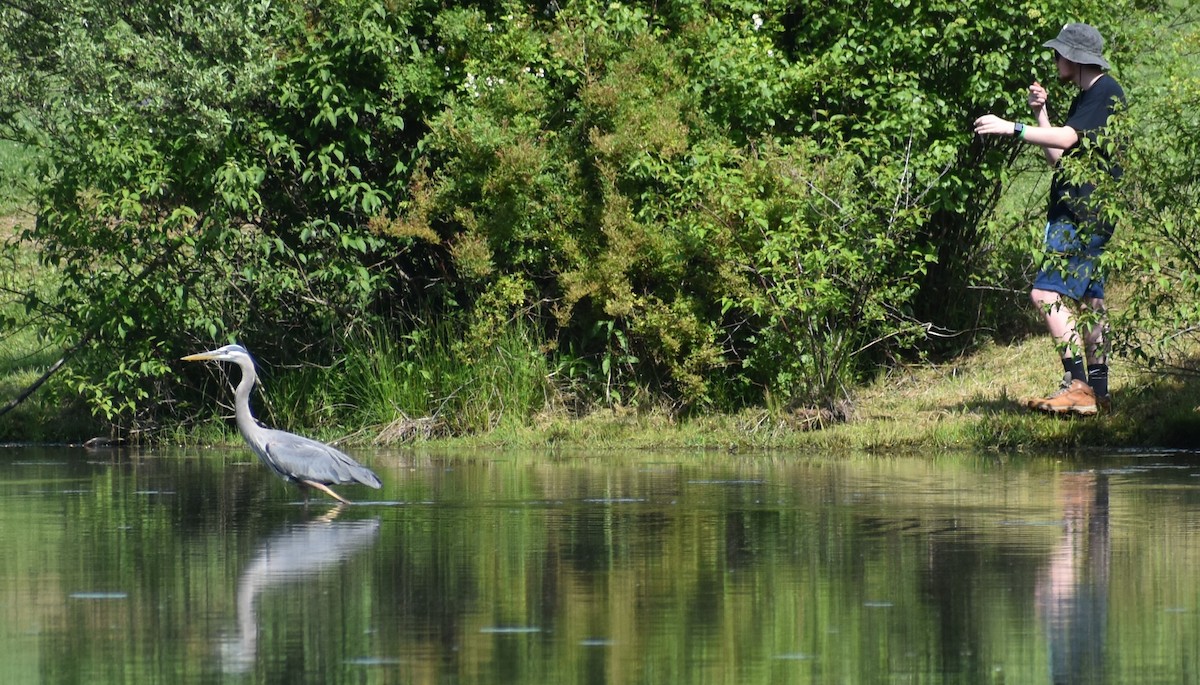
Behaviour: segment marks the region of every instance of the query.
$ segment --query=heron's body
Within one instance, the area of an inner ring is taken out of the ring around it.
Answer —
[[[184,357],[188,361],[214,360],[236,363],[243,373],[235,392],[235,421],[243,438],[264,464],[283,479],[304,489],[312,488],[320,490],[343,503],[348,502],[331,490],[329,485],[358,483],[377,489],[382,485],[376,474],[341,451],[318,441],[285,431],[263,427],[254,418],[250,410],[249,397],[257,378],[253,361],[247,350],[239,345],[228,345],[218,349]]]

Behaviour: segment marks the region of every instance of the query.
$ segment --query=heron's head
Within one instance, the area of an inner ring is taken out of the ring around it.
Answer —
[[[231,344],[216,349],[183,357],[182,360],[189,361],[221,361],[236,362],[250,359],[250,355],[246,349],[240,345],[235,344]]]

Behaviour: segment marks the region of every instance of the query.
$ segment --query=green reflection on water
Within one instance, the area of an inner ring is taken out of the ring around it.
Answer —
[[[1075,682],[1182,682],[1200,672],[1200,471],[1179,456],[1107,458],[1090,464],[966,455],[936,458],[836,459],[719,457],[682,462],[514,455],[500,459],[445,459],[381,451],[364,459],[385,479],[385,490],[343,493],[377,500],[338,510],[324,504],[301,507],[297,496],[239,450],[138,453],[0,449],[0,678],[3,682],[632,683],[1052,682],[1052,674],[1072,676]]]

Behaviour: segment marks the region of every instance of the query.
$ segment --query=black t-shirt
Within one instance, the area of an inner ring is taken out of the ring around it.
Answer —
[[[1093,142],[1106,125],[1110,116],[1125,103],[1125,94],[1120,85],[1109,74],[1104,74],[1087,90],[1080,92],[1072,102],[1064,126],[1074,128],[1081,140],[1063,153],[1064,158],[1080,153],[1082,140],[1086,138]],[[1093,230],[1111,236],[1112,226],[1098,220],[1096,212],[1089,209],[1087,201],[1094,190],[1094,184],[1088,183],[1076,185],[1067,182],[1060,170],[1055,170],[1051,186],[1047,219],[1052,222],[1065,220],[1077,226],[1086,223],[1093,223]],[[1109,173],[1115,178],[1119,178],[1122,172],[1119,166],[1114,163],[1108,166]]]

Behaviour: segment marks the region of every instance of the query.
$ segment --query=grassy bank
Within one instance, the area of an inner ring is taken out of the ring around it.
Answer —
[[[504,423],[488,431],[455,437],[421,437],[414,432],[396,433],[393,425],[344,426],[330,425],[308,429],[324,438],[364,444],[431,444],[454,448],[591,449],[625,451],[675,449],[743,452],[765,450],[865,451],[979,449],[1044,451],[1098,448],[1200,448],[1200,382],[1138,372],[1118,362],[1113,366],[1113,412],[1096,417],[1057,418],[1030,412],[1019,406],[1019,398],[1049,392],[1057,385],[1053,354],[1045,340],[1033,338],[1008,345],[992,344],[949,363],[891,369],[887,376],[857,391],[848,421],[837,422],[806,415],[755,410],[678,420],[663,410],[601,410],[576,419],[563,412],[543,413],[527,424]],[[81,437],[79,424],[50,391],[41,391],[6,418],[14,440],[59,441],[64,430]],[[0,360],[0,389],[7,398],[53,360],[48,356],[26,357],[24,364],[15,364],[7,347]],[[238,441],[227,423],[216,418],[195,426],[169,429],[158,438],[182,442]],[[91,429],[103,435],[103,427],[97,424]]]
[[[1148,374],[1116,361],[1113,366],[1113,412],[1095,417],[1054,417],[1031,412],[1020,406],[1020,398],[1048,393],[1057,387],[1060,372],[1050,343],[1039,336],[1011,344],[991,344],[949,363],[895,368],[887,376],[857,391],[850,421],[814,426],[811,417],[754,411],[675,422],[662,413],[601,413],[577,420],[548,416],[533,427],[447,441],[462,446],[601,446],[607,449],[696,448],[737,451],[783,449],[827,451],[932,451],[953,449],[1068,450],[1095,448],[1200,447],[1200,382]]]

